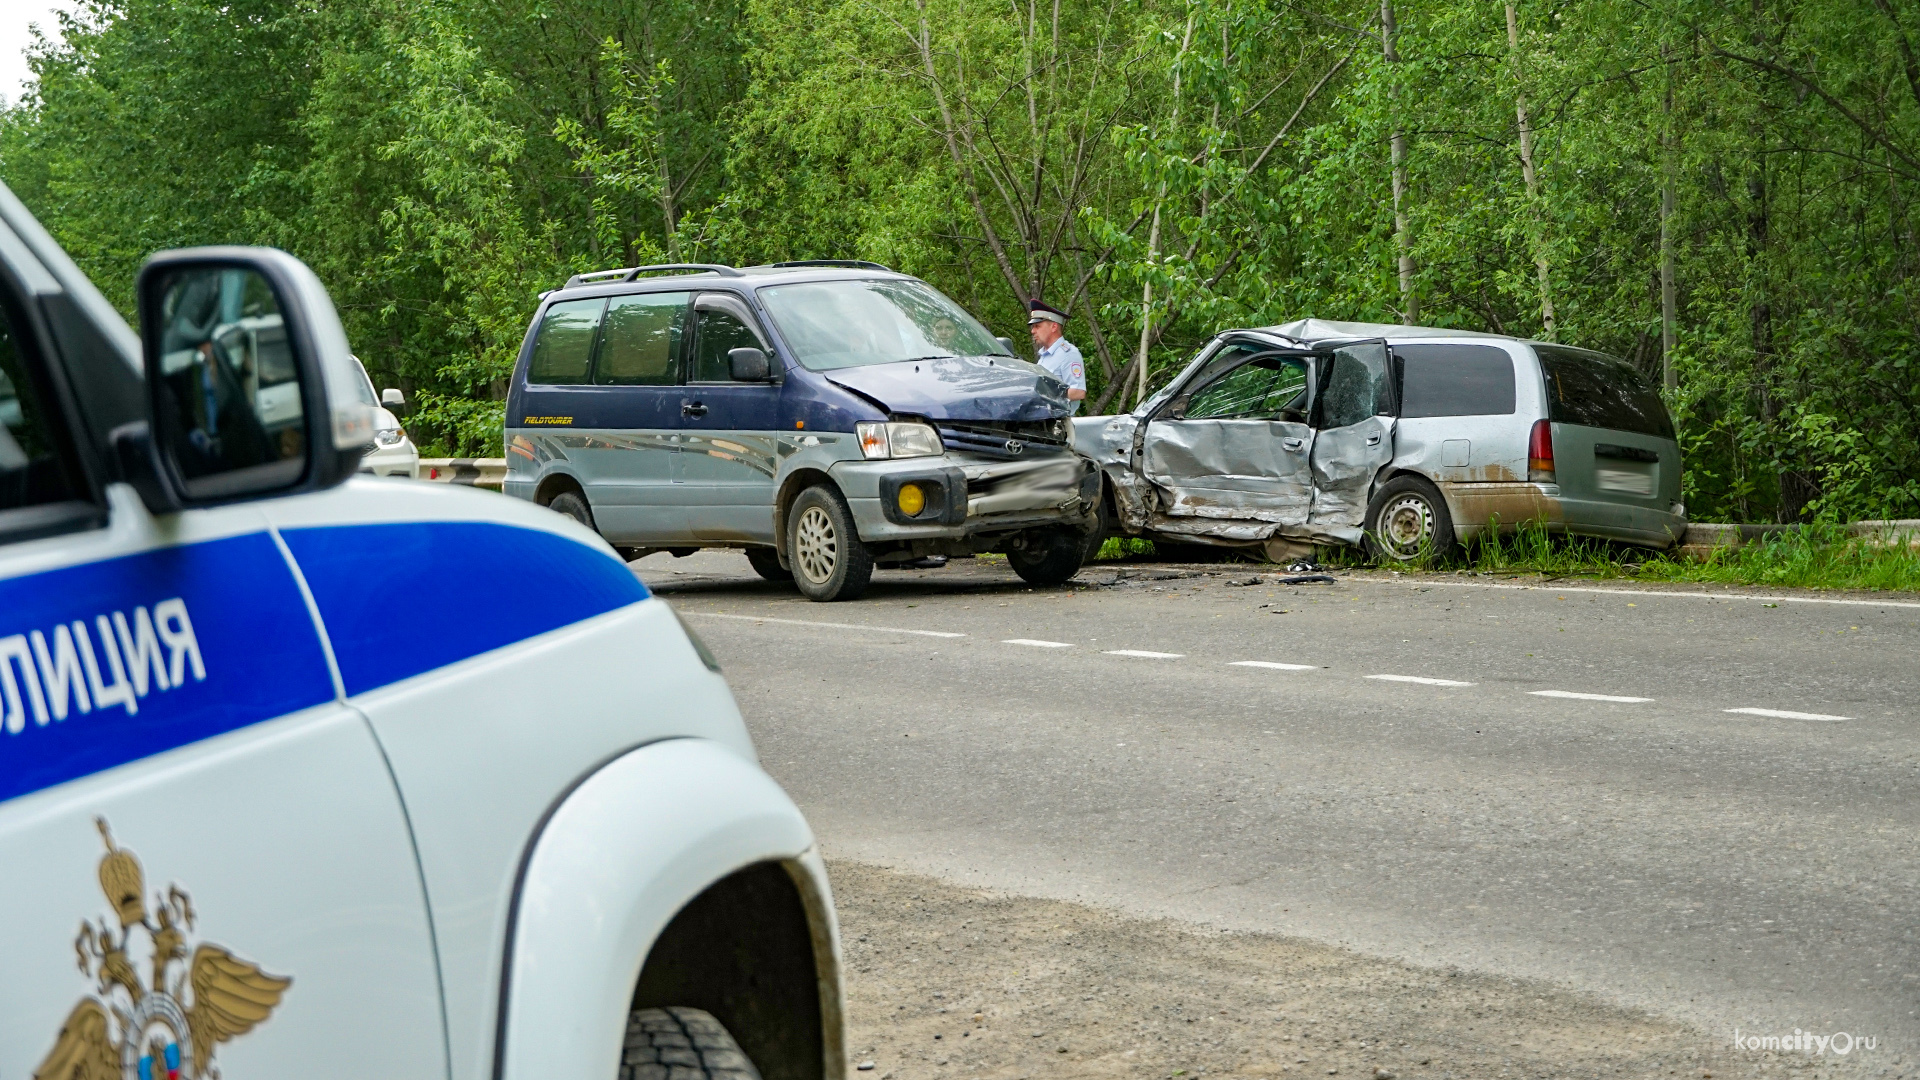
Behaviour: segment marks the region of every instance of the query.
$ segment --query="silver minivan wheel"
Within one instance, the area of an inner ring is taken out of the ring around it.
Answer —
[[[1439,493],[1429,482],[1418,476],[1404,475],[1394,478],[1380,488],[1372,501],[1367,519],[1366,546],[1376,557],[1398,562],[1407,562],[1422,558],[1439,559],[1451,553],[1455,545],[1455,535],[1449,511]]]
[[[1433,510],[1428,501],[1418,493],[1406,493],[1390,502],[1381,516],[1379,533],[1383,544],[1397,557],[1410,558],[1418,554],[1431,538],[1433,527]]]

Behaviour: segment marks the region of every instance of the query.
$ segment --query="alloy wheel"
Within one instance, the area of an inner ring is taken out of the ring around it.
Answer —
[[[796,527],[793,560],[795,565],[808,580],[817,584],[824,584],[832,578],[838,559],[838,538],[832,521],[825,508],[818,506],[808,506],[801,513]]]

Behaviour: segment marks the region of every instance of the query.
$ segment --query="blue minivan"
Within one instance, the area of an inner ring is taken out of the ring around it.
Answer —
[[[916,278],[865,262],[811,261],[740,268],[709,264],[672,264],[581,274],[544,296],[520,350],[506,410],[507,493],[550,507],[598,531],[630,559],[663,549],[679,555],[710,547],[743,548],[756,572],[822,601],[857,598],[876,568],[997,551],[1030,583],[1055,586],[1077,573],[1097,517],[1100,475],[1072,446],[1066,387],[990,333],[956,303]]]

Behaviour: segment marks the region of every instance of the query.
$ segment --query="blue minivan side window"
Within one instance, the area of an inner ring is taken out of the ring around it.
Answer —
[[[670,385],[677,382],[690,292],[673,292],[617,296],[612,298],[606,312],[594,379],[595,383],[615,385]]]
[[[558,302],[548,308],[536,336],[528,373],[528,383],[547,385],[583,384],[588,382],[594,342],[606,299],[595,299]]]

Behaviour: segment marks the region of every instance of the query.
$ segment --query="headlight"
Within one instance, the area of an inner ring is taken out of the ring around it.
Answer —
[[[855,425],[864,458],[870,459],[903,458],[923,456],[936,456],[944,453],[944,447],[936,430],[929,425],[915,422],[862,422]]]
[[[381,447],[393,447],[401,443],[406,437],[403,428],[386,428],[375,431],[375,443]]]

